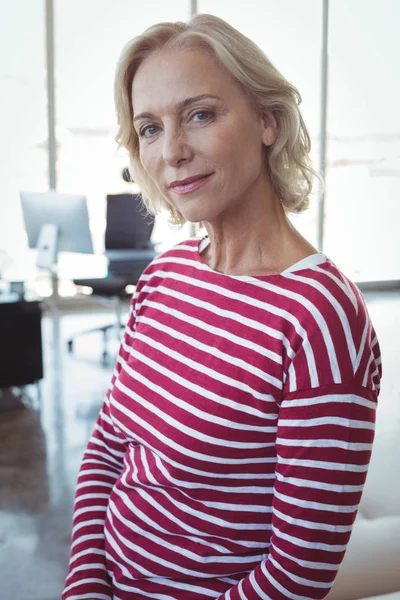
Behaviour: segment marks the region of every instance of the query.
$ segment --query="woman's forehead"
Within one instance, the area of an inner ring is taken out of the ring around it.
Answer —
[[[233,92],[232,88],[237,87],[236,82],[226,69],[219,65],[215,58],[207,52],[195,49],[191,50],[173,49],[162,53],[158,52],[145,59],[136,72],[132,84],[132,100],[134,113],[151,110],[149,104],[178,106],[187,99],[207,94],[223,99]]]

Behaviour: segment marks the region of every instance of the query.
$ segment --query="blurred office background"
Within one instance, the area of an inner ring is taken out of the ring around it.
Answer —
[[[368,305],[380,337],[384,358],[386,412],[381,424],[383,430],[395,421],[400,428],[400,406],[395,337],[399,334],[400,301],[397,289],[400,279],[400,73],[399,0],[333,0],[329,1],[327,117],[321,125],[323,0],[146,0],[0,0],[0,248],[11,259],[6,278],[23,280],[30,293],[44,298],[52,293],[47,274],[36,271],[34,252],[28,250],[19,199],[19,190],[48,191],[53,175],[59,192],[86,194],[94,247],[100,258],[104,245],[106,195],[130,190],[121,178],[121,169],[127,165],[127,155],[114,144],[116,128],[113,100],[113,79],[116,63],[123,44],[157,20],[187,20],[194,10],[219,15],[254,40],[303,95],[302,111],[312,137],[312,157],[319,167],[321,130],[326,127],[326,184],[323,220],[323,249],[353,281],[369,284]],[[64,302],[55,319],[45,312],[43,323],[45,376],[41,384],[41,411],[37,410],[36,389],[31,390],[34,408],[0,411],[1,455],[6,467],[0,470],[0,569],[6,583],[0,591],[0,600],[48,600],[60,597],[68,553],[73,492],[79,462],[111,375],[112,365],[103,366],[99,358],[100,339],[82,339],[72,355],[65,352],[65,340],[76,331],[109,317],[82,303],[76,309],[77,291],[71,280],[91,268],[85,256],[61,255],[59,292]],[[315,194],[308,211],[293,221],[310,242],[317,246],[321,227],[320,200]],[[169,228],[165,215],[157,217],[152,239],[161,250],[191,235],[189,226],[180,231]],[[49,123],[47,65],[54,60],[54,123]],[[45,41],[53,14],[54,46]],[[55,155],[48,140],[55,134]]]
[[[58,192],[85,193],[88,199],[93,239],[97,252],[102,250],[105,224],[105,194],[119,192],[123,187],[119,171],[128,163],[125,152],[116,150],[114,139],[116,128],[113,101],[113,74],[123,44],[156,20],[187,20],[195,3],[199,12],[213,13],[227,20],[257,42],[275,64],[299,89],[303,97],[302,111],[312,137],[314,161],[318,166],[321,110],[321,74],[322,0],[253,0],[245,5],[239,0],[168,0],[150,0],[143,5],[131,0],[53,0],[54,26],[56,185]],[[329,12],[326,184],[323,249],[346,273],[357,281],[400,279],[400,237],[397,232],[400,215],[400,118],[399,47],[398,30],[400,7],[397,0],[331,0]],[[0,34],[1,132],[0,149],[0,245],[20,267],[22,258],[27,266],[26,242],[19,203],[19,189],[42,191],[49,188],[49,159],[46,66],[46,1],[2,0]],[[310,210],[294,221],[313,244],[318,242],[318,199],[315,195]],[[159,216],[153,237],[165,247],[188,235],[187,229],[179,234],[168,227],[166,219]],[[74,257],[69,257],[63,263],[67,277]],[[64,285],[60,293],[67,295],[75,293],[72,287]]]

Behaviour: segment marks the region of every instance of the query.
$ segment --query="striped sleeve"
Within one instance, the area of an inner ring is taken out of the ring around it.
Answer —
[[[366,477],[373,442],[376,407],[376,392],[351,383],[326,386],[287,394],[281,404],[276,445],[277,459],[273,506],[271,543],[268,556],[261,564],[236,586],[222,596],[220,600],[295,600],[322,599],[328,594],[344,556],[356,515]]]
[[[110,386],[82,460],[76,491],[73,522],[71,554],[68,574],[61,600],[82,600],[86,598],[93,600],[112,600],[111,584],[106,570],[104,546],[104,522],[110,494],[114,484],[121,472],[126,448],[122,438],[116,430],[110,417],[109,402],[114,385],[127,358],[126,341],[133,335],[135,320],[134,299],[131,305],[130,317],[127,324]]]

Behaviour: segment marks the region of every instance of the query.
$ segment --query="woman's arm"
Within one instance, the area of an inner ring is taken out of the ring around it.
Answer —
[[[221,596],[219,600],[301,600],[325,598],[333,583],[347,546],[365,482],[373,441],[377,393],[373,390],[351,383],[326,386],[286,395],[280,410],[276,447],[277,451],[276,480],[274,490],[271,543],[267,559],[237,585]]]
[[[104,553],[104,522],[110,494],[114,484],[122,471],[125,452],[125,444],[114,428],[109,411],[110,398],[114,384],[126,359],[126,352],[121,345],[111,384],[82,461],[76,491],[73,522],[71,555],[68,574],[62,600],[81,600],[86,597],[92,600],[112,600],[111,586],[106,569]],[[125,332],[124,341],[126,344],[134,325],[134,304],[132,303],[131,313]]]

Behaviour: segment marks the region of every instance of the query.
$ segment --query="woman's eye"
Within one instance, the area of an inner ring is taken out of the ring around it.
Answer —
[[[139,131],[140,138],[141,137],[149,138],[156,134],[158,130],[157,126],[152,125],[149,125],[144,127]]]
[[[196,111],[193,115],[193,120],[200,121],[206,121],[213,116],[214,116],[214,113],[211,111],[206,110],[202,110],[200,111]]]

